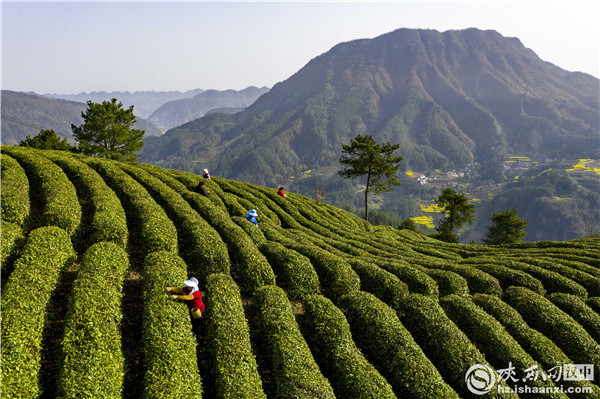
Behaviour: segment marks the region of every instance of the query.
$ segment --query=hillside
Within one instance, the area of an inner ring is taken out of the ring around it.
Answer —
[[[112,92],[107,92],[103,91],[90,93],[84,92],[77,94],[65,94],[49,93],[44,95],[51,98],[63,99],[71,101],[87,103],[87,101],[100,102],[105,101],[109,101],[113,98],[116,98],[123,102],[124,106],[128,108],[129,106],[133,105],[137,115],[146,119],[157,109],[162,105],[168,102],[192,97],[203,92],[203,89],[195,89],[183,92],[177,91],[136,91],[132,93],[128,91],[124,92],[120,91]]]
[[[340,209],[293,193],[282,199],[272,189],[221,178],[205,181],[210,192],[206,197],[192,191],[202,178],[192,174],[145,164],[129,164],[64,153],[2,145],[2,288],[2,397],[9,399],[22,397],[21,392],[48,397],[189,397],[450,398],[474,398],[474,390],[494,398],[533,397],[515,394],[493,371],[512,367],[521,387],[552,392],[541,397],[600,398],[598,379],[573,381],[556,373],[577,363],[600,368],[600,239],[582,239],[565,242],[542,242],[493,247],[444,243],[404,230],[373,226]],[[186,304],[169,298],[164,287],[180,285],[191,276],[198,277],[206,308],[198,328],[193,328]],[[248,209],[258,210],[258,228],[244,219]],[[549,378],[533,380],[526,370],[534,365]],[[559,386],[579,394],[553,392]],[[32,288],[35,292],[35,307],[31,305]]]
[[[481,164],[480,173],[484,178],[497,179],[502,176],[502,162],[505,154],[524,155],[534,159],[560,159],[599,158],[600,81],[590,75],[566,71],[541,59],[517,39],[504,37],[497,32],[474,29],[447,31],[401,29],[375,38],[342,43],[314,59],[290,78],[277,84],[245,111],[226,117],[213,115],[193,121],[171,130],[145,147],[141,159],[161,166],[198,172],[205,166],[220,176],[266,185],[278,184],[307,170],[322,170],[336,165],[343,145],[359,134],[371,134],[378,142],[387,141],[402,144],[403,168],[424,173],[437,169],[459,169],[475,162]]]
[[[267,87],[259,88],[252,86],[239,91],[233,90],[223,90],[225,91],[211,90],[205,91],[190,98],[181,99],[168,102],[164,104],[154,111],[148,118],[155,126],[164,131],[202,117],[210,111],[221,108],[241,108],[240,110],[250,105],[260,96],[268,91]]]
[[[18,144],[29,135],[34,137],[43,129],[53,129],[60,138],[68,138],[70,142],[74,143],[71,124],[79,125],[83,123],[82,113],[87,109],[86,103],[76,102],[58,99],[51,99],[34,94],[2,90],[1,112],[2,116],[2,131],[1,140],[2,144],[11,145]],[[158,129],[149,122],[138,117],[134,128],[145,130],[145,137],[161,135]],[[137,115],[135,107],[133,113]]]

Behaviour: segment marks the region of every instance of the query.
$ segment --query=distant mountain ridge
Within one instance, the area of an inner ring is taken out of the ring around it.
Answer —
[[[81,114],[88,108],[85,103],[59,99],[52,99],[37,94],[17,92],[2,90],[1,95],[1,107],[2,125],[1,144],[12,145],[18,144],[29,135],[34,137],[43,129],[53,129],[59,137],[67,138],[70,142],[74,143],[71,124],[80,125],[84,122]],[[135,128],[145,130],[145,137],[156,136],[161,134],[159,130],[148,121],[139,117],[134,106],[136,118]]]
[[[88,93],[84,92],[77,94],[44,94],[44,96],[54,98],[86,103],[89,101],[99,103],[103,101],[109,101],[113,98],[117,98],[126,107],[133,105],[136,114],[143,118],[147,118],[158,108],[162,105],[168,102],[185,98],[189,98],[206,91],[203,89],[194,89],[183,92],[177,91],[136,91],[132,93],[128,91],[123,92],[119,91],[114,92],[98,91]]]
[[[377,141],[389,141],[402,144],[398,153],[404,157],[403,167],[421,171],[462,166],[474,162],[481,163],[481,173],[490,178],[500,177],[505,153],[523,154],[533,157],[559,158],[598,157],[600,93],[600,80],[587,74],[566,71],[541,59],[516,38],[507,38],[495,31],[473,29],[446,31],[402,29],[374,38],[342,43],[314,59],[290,78],[277,84],[248,108],[234,115],[209,115],[173,129],[157,139],[149,141],[142,152],[141,161],[194,172],[207,167],[221,176],[263,185],[272,185],[304,170],[337,166],[342,146],[358,134],[372,134]]]
[[[215,109],[234,108],[240,110],[252,104],[255,100],[270,89],[266,87],[258,88],[253,85],[247,88],[239,91],[233,90],[226,90],[222,91],[214,90],[208,90],[198,94],[190,98],[185,98],[167,102],[154,111],[148,118],[155,126],[162,130],[167,130],[203,116],[208,112]]]

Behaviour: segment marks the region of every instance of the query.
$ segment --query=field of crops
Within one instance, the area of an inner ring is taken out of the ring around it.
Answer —
[[[193,192],[201,177],[145,164],[127,164],[58,152],[3,146],[1,155],[2,281],[1,383],[2,398],[336,398],[600,398],[599,377],[581,374],[592,369],[600,374],[600,239],[528,243],[504,247],[444,243],[407,231],[371,225],[343,210],[291,193],[286,199],[276,195],[276,190],[214,177],[207,182],[208,197]],[[198,328],[194,331],[186,303],[170,299],[164,287],[177,286],[192,275],[198,278],[207,309]],[[258,210],[258,229],[244,218],[250,208]],[[589,365],[573,375],[574,365]],[[528,388],[523,392],[511,392],[516,385]],[[477,364],[480,372],[468,373]]]

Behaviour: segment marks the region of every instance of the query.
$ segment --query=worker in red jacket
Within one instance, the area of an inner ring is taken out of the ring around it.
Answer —
[[[194,320],[200,319],[205,308],[205,306],[203,302],[201,293],[198,287],[198,281],[194,276],[188,280],[184,281],[184,287],[166,287],[166,291],[174,293],[174,295],[170,295],[171,298],[186,301],[193,319]]]
[[[280,188],[279,186],[279,190],[278,188],[277,194],[284,198],[287,197],[287,194],[284,193],[284,188],[282,185]]]

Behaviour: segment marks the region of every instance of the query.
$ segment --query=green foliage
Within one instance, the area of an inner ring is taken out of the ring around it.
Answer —
[[[507,244],[518,242],[527,234],[524,230],[528,223],[527,221],[518,217],[518,213],[516,209],[512,208],[513,209],[507,209],[502,212],[494,212],[491,218],[492,222],[492,226],[488,226],[488,232],[486,237],[483,242],[490,245]]]
[[[1,179],[1,193],[2,197],[1,204],[1,220],[17,224],[22,226],[29,217],[30,209],[29,186],[29,182],[24,170],[17,161],[5,153],[0,154]],[[4,152],[5,148],[3,145],[2,149]]]
[[[42,206],[41,224],[58,226],[66,231],[72,236],[76,234],[80,225],[81,217],[81,209],[75,188],[61,168],[43,156],[43,152],[38,150],[34,151],[19,147],[4,147],[3,150],[21,163],[29,177],[31,189],[41,196]]]
[[[1,236],[1,269],[3,273],[7,273],[7,266],[15,255],[16,251],[22,244],[25,238],[22,227],[17,224],[8,222],[1,220],[1,228],[0,232]]]
[[[436,367],[443,378],[459,395],[468,397],[472,394],[468,389],[465,382],[465,373],[473,364],[480,364],[487,365],[485,358],[464,334],[446,315],[438,303],[434,299],[417,294],[411,294],[402,301],[399,315],[403,324],[410,332],[425,354]],[[518,398],[515,393],[499,393],[493,390],[487,394],[491,397],[499,397]],[[506,387],[505,383],[500,383]]]
[[[71,146],[66,138],[61,139],[58,137],[53,129],[43,129],[35,137],[28,136],[19,143],[19,146],[25,147],[29,147],[44,150],[56,150],[77,152],[77,146]]]
[[[473,298],[473,302],[485,310],[485,312],[492,316],[501,323],[506,330],[533,359],[541,364],[544,370],[549,370],[559,365],[573,363],[555,343],[538,331],[532,328],[524,321],[519,312],[497,297],[488,295],[476,294]],[[600,398],[600,388],[589,381],[574,381],[562,380],[561,383],[569,387],[583,387],[591,389],[590,398]]]
[[[152,252],[164,250],[173,252],[177,252],[177,231],[173,223],[168,217],[162,207],[158,205],[146,190],[141,185],[112,162],[103,160],[86,159],[86,163],[96,170],[119,197],[126,211],[131,217],[136,227],[139,231],[142,250],[144,256]]]
[[[442,193],[435,201],[438,206],[445,209],[445,217],[441,219],[436,229],[439,233],[434,237],[444,241],[458,243],[458,236],[453,232],[465,223],[472,224],[475,211],[475,205],[469,204],[465,194],[460,194],[450,188],[445,188]]]
[[[420,348],[400,321],[396,313],[373,295],[362,291],[357,291],[340,299],[340,307],[344,312],[351,328],[354,340],[392,386],[396,395],[400,397],[421,398],[458,398],[456,392],[445,383],[439,373]]]
[[[125,212],[115,192],[109,188],[99,174],[90,167],[70,156],[48,151],[43,154],[61,167],[76,187],[78,194],[83,200],[83,204],[88,204],[93,215],[90,224],[82,227],[87,230],[88,235],[87,240],[89,245],[101,242],[113,242],[125,249],[128,242],[128,230]]]
[[[482,262],[488,262],[492,260],[482,260],[481,263],[472,264],[472,266],[496,278],[499,282],[503,289],[505,289],[511,286],[520,286],[525,287],[537,293],[544,295],[546,291],[542,283],[534,277],[522,271],[513,269],[502,265],[486,263]]]
[[[409,294],[408,286],[395,275],[381,268],[374,264],[358,259],[348,261],[352,268],[359,275],[361,286],[363,290],[373,294],[382,301],[394,309],[397,309],[401,300]]]
[[[593,311],[591,307],[586,304],[586,302],[579,297],[573,295],[562,293],[554,293],[548,296],[552,303],[569,315],[585,329],[596,342],[600,343],[600,315]]]
[[[424,272],[435,280],[439,288],[439,292],[440,296],[451,295],[456,295],[469,296],[469,288],[466,279],[455,273],[446,270],[432,269],[425,269]]]
[[[253,354],[250,339],[249,328],[245,318],[239,289],[235,282],[229,276],[222,274],[211,274],[207,280],[207,292],[205,303],[211,314],[206,320],[207,326],[206,345],[208,350],[211,373],[215,386],[215,398],[244,398],[253,399],[266,397],[262,389],[262,383],[257,370],[257,364]]]
[[[145,369],[144,378],[144,398],[158,398],[169,397],[177,395],[201,398],[203,392],[196,356],[196,339],[193,334],[187,305],[179,301],[171,300],[164,289],[168,286],[177,286],[188,277],[186,263],[175,254],[165,251],[151,252],[144,260],[143,275],[143,302],[144,306],[143,329],[144,365]]]
[[[517,310],[528,324],[544,334],[554,342],[576,363],[593,364],[595,368],[600,367],[600,345],[572,318],[556,306],[549,300],[523,287],[509,287],[505,292],[502,299]]]
[[[85,122],[80,126],[72,125],[73,135],[78,142],[81,152],[87,155],[97,156],[122,161],[136,161],[138,156],[137,151],[141,150],[144,144],[142,140],[145,132],[144,130],[132,129],[133,124],[137,121],[133,113],[133,106],[124,110],[122,103],[113,98],[110,102],[105,100],[101,104],[88,101],[86,111],[81,114]]]
[[[37,398],[39,394],[38,375],[41,365],[41,356],[43,332],[49,303],[62,271],[66,267],[77,257],[68,233],[55,226],[45,226],[32,231],[27,240],[22,254],[15,263],[14,269],[3,289],[1,302],[2,312],[1,348],[2,366],[1,370],[2,396],[6,398]]]
[[[400,185],[397,175],[399,164],[403,158],[400,156],[394,156],[394,153],[401,145],[388,142],[381,145],[377,143],[371,135],[361,136],[359,133],[355,138],[351,140],[350,145],[342,145],[342,153],[347,155],[339,159],[340,164],[348,166],[346,168],[338,172],[341,177],[348,178],[352,178],[366,176],[366,183],[364,191],[365,195],[365,220],[368,220],[368,194],[372,191],[375,195],[379,195],[385,191],[391,191],[393,185]]]
[[[349,324],[341,311],[328,299],[319,295],[313,295],[304,300],[304,314],[300,320],[301,330],[323,372],[330,382],[337,397],[362,399],[367,398],[377,399],[384,398],[396,398],[390,385],[373,366],[364,357],[353,341]]]
[[[440,299],[440,304],[449,318],[464,332],[478,349],[484,354],[486,359],[496,370],[506,368],[511,362],[517,370],[525,370],[533,366],[538,366],[532,358],[504,328],[497,320],[473,303],[471,299],[454,295],[449,295]],[[527,383],[534,387],[545,389],[555,386],[552,380],[545,381],[541,378]],[[553,393],[545,396],[553,398],[568,398],[564,395]],[[536,393],[532,397],[540,395]]]
[[[121,346],[121,302],[124,279],[129,266],[128,256],[124,249],[113,243],[102,242],[91,246],[84,254],[76,280],[73,284],[62,343],[63,362],[58,382],[58,396],[66,398],[76,397],[85,398],[109,398],[121,396],[123,387],[124,369],[124,359]]]
[[[262,340],[264,340],[270,367],[273,372],[275,387],[275,397],[284,399],[291,398],[336,398],[328,381],[321,373],[304,338],[300,332],[290,304],[283,290],[276,286],[263,286],[254,295],[255,304],[257,308]]]
[[[285,290],[288,296],[292,298],[303,298],[309,295],[320,293],[320,285],[318,276],[309,259],[296,251],[285,247],[281,243],[270,241],[260,247],[261,252],[265,255],[273,269],[276,276],[277,285]]]

